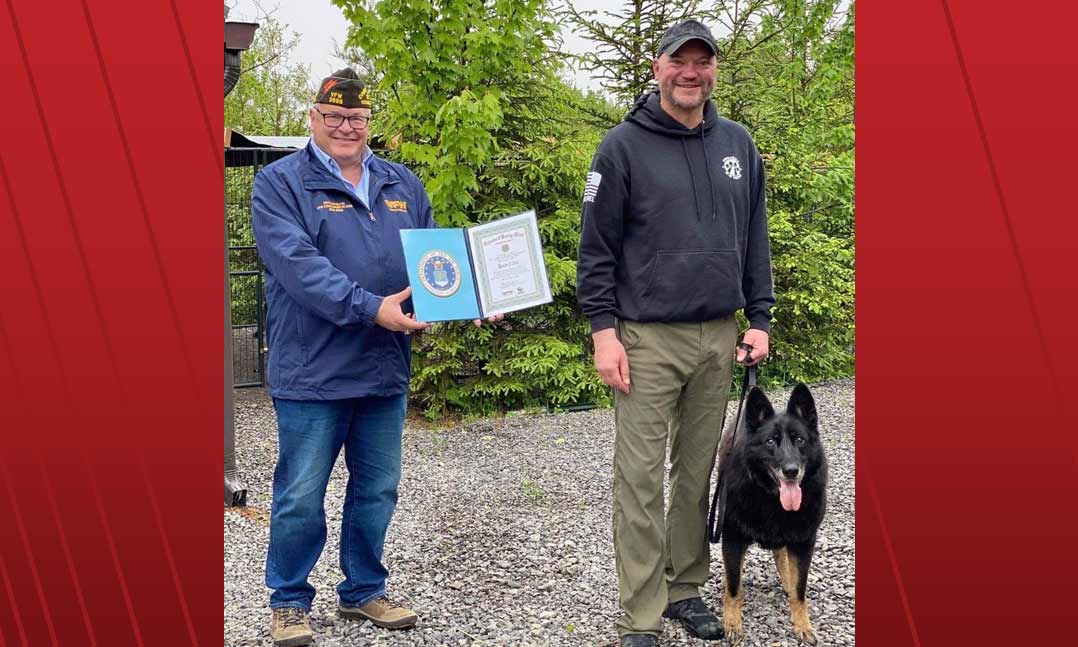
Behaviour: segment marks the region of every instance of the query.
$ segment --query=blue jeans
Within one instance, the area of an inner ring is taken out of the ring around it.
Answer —
[[[340,601],[348,606],[358,606],[384,594],[388,572],[382,563],[384,539],[397,502],[397,488],[401,473],[401,438],[407,406],[407,394],[326,401],[298,401],[275,399],[279,436],[279,454],[273,481],[269,547],[266,564],[266,585],[271,588],[270,607],[294,606],[309,611],[316,592],[307,579],[327,542],[324,499],[330,474],[343,445],[349,474],[343,511],[340,558],[344,579],[337,588]]]

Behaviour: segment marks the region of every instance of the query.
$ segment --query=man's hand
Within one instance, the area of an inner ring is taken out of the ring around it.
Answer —
[[[384,297],[383,301],[376,314],[375,323],[389,330],[409,334],[413,331],[427,329],[431,324],[415,321],[412,315],[405,315],[400,304],[411,296],[411,288],[407,287],[400,292]]]
[[[629,393],[630,383],[629,365],[626,351],[618,338],[613,327],[592,333],[595,348],[594,362],[597,370],[604,383],[625,393]]]
[[[504,319],[504,314],[496,314],[487,318],[488,323],[493,323]],[[473,322],[476,327],[481,327],[482,323],[482,319],[474,319]]]
[[[748,366],[755,365],[768,356],[769,350],[769,337],[768,333],[760,330],[750,328],[745,333],[741,342],[752,346],[753,350],[748,353],[743,348],[738,348],[736,352],[737,356],[736,361],[744,364]]]

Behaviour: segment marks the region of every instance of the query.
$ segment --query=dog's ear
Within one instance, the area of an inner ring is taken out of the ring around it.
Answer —
[[[775,412],[764,391],[757,386],[753,386],[750,390],[747,397],[746,412],[746,428],[750,431],[757,429],[768,419],[774,416]]]
[[[791,395],[787,408],[787,412],[800,418],[806,422],[812,430],[816,430],[817,426],[817,414],[815,402],[807,386],[802,383],[798,383],[795,387]]]

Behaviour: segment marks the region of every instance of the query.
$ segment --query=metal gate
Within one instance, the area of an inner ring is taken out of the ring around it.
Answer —
[[[292,148],[227,148],[225,152],[225,199],[229,252],[229,278],[231,301],[232,356],[235,387],[264,386],[266,382],[265,369],[268,350],[266,341],[265,320],[266,308],[262,265],[255,246],[251,226],[251,194],[255,175],[266,165],[297,150]]]
[[[265,299],[261,264],[254,246],[230,246],[230,267],[229,274],[232,310],[232,339],[234,387],[264,386],[265,382],[265,362],[267,350],[265,339]]]

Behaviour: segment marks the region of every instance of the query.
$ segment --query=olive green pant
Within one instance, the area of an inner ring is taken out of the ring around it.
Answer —
[[[630,376],[630,393],[615,392],[616,430],[613,495],[613,531],[622,615],[616,623],[618,633],[661,633],[661,616],[667,604],[700,595],[700,589],[709,574],[710,553],[706,530],[710,477],[721,432],[731,380],[738,329],[734,316],[706,322],[650,323],[619,321],[616,330],[627,352]],[[668,439],[670,451],[670,500],[664,516],[664,472]]]

